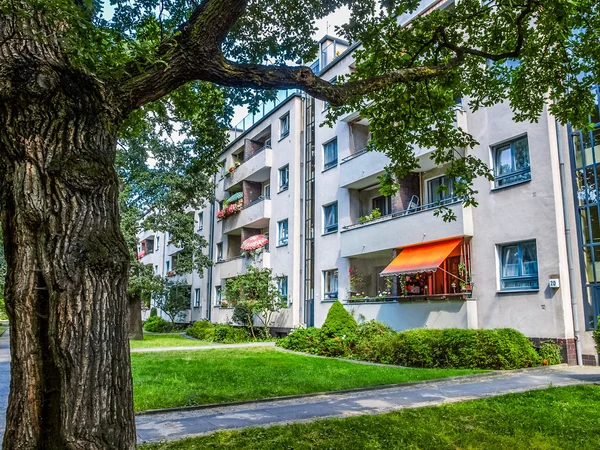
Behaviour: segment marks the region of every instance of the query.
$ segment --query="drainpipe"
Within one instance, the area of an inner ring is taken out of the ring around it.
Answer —
[[[209,246],[209,250],[208,255],[209,261],[213,262],[214,232],[215,214],[214,209],[215,205],[215,201],[213,198],[211,201],[210,211],[209,240],[208,238]],[[207,270],[207,279],[208,277],[207,286],[206,300],[207,308],[207,320],[211,322],[212,304],[212,281],[213,267],[214,266],[210,265]],[[217,179],[216,174],[213,177],[213,186],[216,186]]]
[[[560,178],[563,208],[563,214],[567,252],[567,256],[569,279],[571,302],[574,335],[576,350],[577,363],[579,366],[583,365],[582,358],[582,354],[579,325],[579,310],[577,302],[575,282],[575,273],[573,263],[573,253],[571,235],[571,228],[568,218],[566,185],[565,166],[563,155],[562,135],[560,123],[556,119],[555,126],[556,124],[557,144],[560,172]]]

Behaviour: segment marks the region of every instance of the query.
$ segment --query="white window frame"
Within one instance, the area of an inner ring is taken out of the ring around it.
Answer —
[[[200,308],[201,306],[201,288],[195,288],[194,297],[194,308]]]
[[[197,231],[202,231],[203,229],[203,223],[204,219],[203,215],[203,211],[202,211],[198,213],[198,226]]]
[[[289,164],[286,164],[278,169],[278,192],[282,192],[288,189],[289,189]],[[286,176],[286,183],[282,185],[282,173],[287,175]]]
[[[335,269],[324,270],[322,273],[323,287],[323,300],[332,301],[339,299],[339,271],[336,267]],[[327,291],[328,274],[330,274],[329,280],[331,280],[331,275],[336,272],[337,284],[337,291]],[[331,295],[335,294],[335,296]]]
[[[216,288],[215,289],[214,306],[220,306],[222,301],[222,286],[220,285],[218,285],[214,287]]]
[[[278,247],[288,245],[289,239],[289,223],[288,219],[283,219],[285,220],[278,221],[277,224],[277,245]],[[282,236],[283,224],[285,224],[285,237]]]
[[[337,233],[339,229],[339,206],[337,201],[330,203],[322,206],[323,228],[323,234],[330,234]],[[331,229],[327,229],[326,222],[327,214],[326,209],[335,206],[335,212],[336,218],[335,225],[330,226]],[[335,229],[332,228],[335,226]]]
[[[290,132],[290,124],[291,126],[290,117],[290,113],[288,110],[288,112],[279,118],[279,138],[280,140],[288,136]],[[282,125],[287,124],[287,129]]]

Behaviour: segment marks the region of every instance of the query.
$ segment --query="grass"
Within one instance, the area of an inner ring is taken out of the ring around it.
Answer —
[[[212,344],[211,343],[197,340],[189,339],[176,333],[170,333],[152,334],[144,333],[144,340],[130,340],[130,348],[141,348],[164,347],[200,346]]]
[[[0,335],[1,337],[8,328],[7,326],[0,325]]]
[[[521,394],[513,394],[484,400],[415,409],[407,409],[389,414],[317,421],[310,423],[247,429],[239,431],[220,432],[212,435],[169,443],[141,446],[144,450],[261,449],[277,450],[340,449],[416,449],[455,450],[459,449],[562,450],[599,449],[600,421],[600,386],[579,386],[565,388],[555,388]]]
[[[173,407],[265,398],[407,382],[484,372],[475,370],[435,369],[414,369],[357,364],[333,359],[317,358],[287,353],[267,348],[248,348],[244,349],[223,349],[188,352],[164,352],[147,354],[139,353],[131,355],[134,384],[135,411]]]

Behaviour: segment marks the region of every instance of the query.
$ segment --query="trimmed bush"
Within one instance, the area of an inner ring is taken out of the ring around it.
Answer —
[[[596,329],[593,333],[593,338],[595,342],[597,354],[598,352],[600,355],[600,317],[598,317],[597,320],[597,325]]]
[[[150,316],[146,321],[144,325],[144,330],[149,332],[162,333],[166,333],[172,331],[173,328],[171,323],[158,316]]]
[[[339,301],[335,301],[328,311],[327,317],[321,329],[324,334],[329,337],[340,337],[350,335],[356,331],[358,326],[355,320]]]
[[[192,327],[191,327],[186,330],[186,334],[194,338],[210,342],[214,341],[215,327],[210,321],[204,320],[200,320],[193,323]]]
[[[287,337],[278,341],[277,345],[292,350],[328,356],[347,357],[367,361],[411,367],[429,368],[514,369],[541,365],[542,359],[529,340],[521,333],[512,329],[478,330],[450,329],[414,329],[401,332],[395,332],[382,323],[371,321],[358,326],[355,331],[344,336],[330,337],[321,330],[313,328],[295,330]],[[545,347],[545,352],[552,350]]]
[[[243,327],[239,327],[226,324],[217,324],[214,328],[214,341],[217,342],[229,344],[234,343],[240,343],[247,342],[253,340],[251,335],[247,328]]]
[[[538,351],[538,353],[544,365],[552,365],[561,364],[562,360],[561,348],[555,343],[551,341],[547,341],[540,344]]]

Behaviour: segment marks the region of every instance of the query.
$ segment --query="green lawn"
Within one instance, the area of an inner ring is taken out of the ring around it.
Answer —
[[[221,432],[212,435],[170,443],[142,446],[146,450],[257,449],[281,450],[336,449],[413,449],[455,450],[460,449],[552,450],[600,449],[600,386],[580,386],[566,388],[554,388],[522,394],[514,394],[483,400],[417,409],[407,409],[383,415],[323,420],[310,423],[264,428],[252,428],[239,431]]]
[[[152,334],[144,333],[144,340],[131,340],[130,343],[131,348],[141,348],[164,347],[200,346],[212,344],[211,343],[197,340],[189,339],[176,333],[170,333]]]
[[[317,358],[287,353],[267,348],[247,348],[243,349],[224,349],[187,352],[164,352],[147,354],[139,353],[131,355],[134,384],[135,410],[140,411],[178,406],[195,405],[282,396],[406,382],[483,372],[471,370],[461,370],[409,369],[356,364],[333,359]]]

